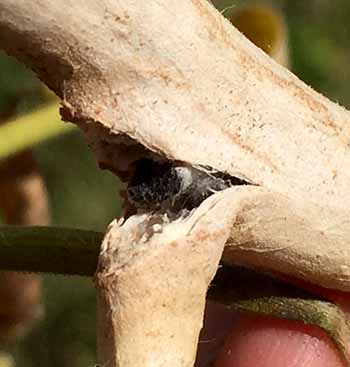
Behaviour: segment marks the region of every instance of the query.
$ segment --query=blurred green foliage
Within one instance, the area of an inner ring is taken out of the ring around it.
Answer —
[[[41,87],[35,78],[33,74],[28,72],[28,70],[18,63],[14,62],[12,58],[7,57],[1,53],[0,62],[0,116],[7,115],[9,111],[12,113],[19,113],[29,111],[27,110],[43,101],[43,97],[40,91]]]
[[[80,132],[74,132],[69,135],[45,142],[35,148],[35,154],[39,162],[48,187],[52,211],[52,225],[83,228],[103,231],[107,225],[120,211],[118,192],[120,185],[112,175],[97,168],[92,154],[88,149]],[[346,0],[337,0],[336,6],[332,0],[277,0],[272,2],[285,14],[289,30],[291,63],[293,71],[308,84],[343,105],[350,106],[350,69],[347,64],[350,56],[348,17],[350,13],[350,2]],[[45,290],[44,294],[45,316],[42,322],[35,326],[31,333],[11,349],[15,356],[19,367],[78,367],[93,366],[95,362],[95,298],[92,280],[75,277],[58,277],[50,275],[45,277]],[[13,60],[0,54],[0,118],[8,115],[26,112],[43,101],[40,84],[30,72]],[[248,1],[217,0],[212,2],[229,13],[231,5],[236,6],[248,3]]]

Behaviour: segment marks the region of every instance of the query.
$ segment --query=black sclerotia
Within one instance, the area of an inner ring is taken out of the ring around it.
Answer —
[[[189,166],[177,165],[172,162],[159,162],[148,159],[143,159],[137,162],[134,174],[127,187],[127,194],[129,203],[138,208],[150,210],[160,210],[158,209],[170,210],[175,213],[185,209],[190,210],[200,205],[200,203],[214,193],[225,189],[233,185],[243,185],[248,183],[237,178],[218,172],[212,172],[208,169],[200,170]]]

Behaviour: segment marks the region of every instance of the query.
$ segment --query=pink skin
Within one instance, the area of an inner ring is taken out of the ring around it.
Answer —
[[[309,326],[302,323],[248,314],[239,314],[228,311],[221,305],[208,301],[204,326],[200,340],[196,367],[343,367],[347,366],[336,346],[324,331],[316,327]],[[350,302],[350,297],[339,292],[323,291],[318,289],[318,293],[327,294],[327,298],[331,299],[342,307],[344,311],[348,313]]]

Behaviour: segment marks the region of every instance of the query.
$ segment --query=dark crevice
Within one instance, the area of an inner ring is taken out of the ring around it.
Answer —
[[[134,163],[133,175],[129,181],[127,188],[127,199],[130,204],[137,209],[154,210],[166,210],[175,213],[185,210],[191,210],[199,206],[203,201],[216,192],[238,185],[252,185],[250,183],[222,172],[218,172],[208,167],[195,168],[180,162],[162,161],[157,161],[149,159],[141,159]]]
[[[135,214],[138,210],[170,214],[173,219],[184,215],[201,204],[206,199],[217,192],[233,186],[244,185],[255,185],[253,183],[207,166],[199,165],[194,166],[186,162],[167,159],[166,155],[161,152],[151,150],[133,138],[125,134],[113,134],[106,128],[96,124],[86,124],[82,123],[82,127],[92,148],[97,156],[100,168],[108,169],[119,177],[127,186],[126,191],[122,190],[120,193],[124,200],[124,209],[123,216],[128,217]]]

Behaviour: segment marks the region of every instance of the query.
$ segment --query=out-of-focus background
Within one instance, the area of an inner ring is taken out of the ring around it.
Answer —
[[[34,147],[34,154],[46,183],[51,210],[51,224],[55,226],[63,226],[104,231],[107,225],[120,211],[118,192],[120,186],[116,178],[109,173],[98,169],[93,156],[79,131],[72,132],[44,142]],[[350,13],[350,2],[346,0],[337,0],[336,4],[330,0],[278,0],[272,3],[284,16],[287,24],[289,43],[290,68],[305,82],[332,99],[350,108],[350,28],[348,24]],[[29,333],[15,343],[6,347],[16,360],[16,366],[25,367],[80,367],[93,366],[95,362],[95,296],[92,280],[81,277],[69,277],[44,275],[43,297],[44,313],[41,321],[36,323]],[[26,113],[39,108],[50,99],[34,75],[14,60],[0,53],[0,120]],[[213,1],[228,17],[252,1],[217,0]],[[264,3],[255,0],[254,4]]]

